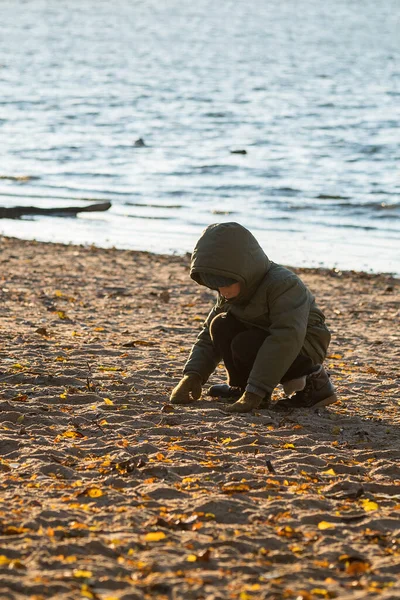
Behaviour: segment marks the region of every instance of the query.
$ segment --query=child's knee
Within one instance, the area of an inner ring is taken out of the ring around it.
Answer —
[[[226,313],[221,313],[216,316],[211,322],[209,326],[210,337],[214,341],[219,339],[226,334],[228,329],[228,325],[226,317],[227,317]]]

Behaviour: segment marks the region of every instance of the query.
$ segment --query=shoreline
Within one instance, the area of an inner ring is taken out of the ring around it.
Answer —
[[[396,540],[399,531],[400,337],[397,326],[400,314],[400,279],[383,274],[300,268],[295,270],[310,288],[326,316],[333,338],[325,364],[339,393],[339,402],[317,411],[278,412],[271,409],[238,416],[223,413],[223,403],[204,396],[192,406],[170,406],[168,395],[179,379],[189,350],[216,295],[188,277],[189,256],[162,255],[145,252],[0,238],[0,306],[2,345],[0,352],[0,597],[9,600],[54,597],[69,600],[82,596],[102,600],[144,600],[151,598],[182,600],[264,598],[365,600],[378,593],[381,600],[394,600],[400,593],[398,576],[400,548]],[[223,382],[224,370],[218,368],[209,383]]]
[[[2,240],[19,242],[28,244],[32,244],[78,248],[93,248],[98,250],[122,252],[147,255],[157,257],[161,257],[164,259],[174,259],[183,260],[188,259],[190,264],[191,252],[178,252],[176,251],[169,253],[158,252],[149,250],[141,250],[125,248],[119,248],[115,246],[106,247],[95,244],[84,243],[44,241],[33,239],[27,239],[14,236],[5,235],[0,233],[0,249]],[[350,277],[355,276],[370,279],[383,277],[389,280],[400,281],[400,274],[388,271],[377,271],[377,272],[354,269],[344,269],[334,266],[330,267],[322,266],[318,267],[314,266],[298,266],[278,263],[297,273],[323,274],[328,276],[337,277]],[[272,262],[277,262],[271,258]]]

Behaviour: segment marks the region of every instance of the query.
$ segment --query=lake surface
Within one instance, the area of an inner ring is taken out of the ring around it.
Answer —
[[[242,223],[255,234],[272,260],[295,266],[320,266],[400,273],[400,6],[398,0],[338,0],[331,4],[320,0],[201,0],[196,3],[185,0],[119,0],[109,1],[0,0],[0,205],[77,206],[109,199],[113,207],[106,213],[88,213],[76,218],[29,218],[0,221],[0,234],[43,240],[82,243],[171,253],[191,251],[202,230],[210,223],[230,220]],[[146,142],[144,148],[134,145],[140,137]]]

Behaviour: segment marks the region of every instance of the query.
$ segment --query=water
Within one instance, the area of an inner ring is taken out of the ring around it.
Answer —
[[[113,208],[106,213],[88,213],[73,219],[40,217],[0,221],[0,233],[23,238],[93,244],[171,253],[191,251],[204,226],[232,219],[250,228],[273,260],[297,266],[320,266],[400,273],[400,143],[400,9],[398,0],[338,0],[332,4],[317,0],[202,0],[196,3],[185,0],[116,0],[112,2],[97,0],[0,0],[1,18],[0,47],[0,205],[81,206],[91,201],[110,200]],[[135,147],[137,138],[144,138],[146,147]],[[231,153],[245,148],[247,154]]]

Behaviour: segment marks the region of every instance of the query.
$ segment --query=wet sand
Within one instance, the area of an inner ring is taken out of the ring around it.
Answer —
[[[188,278],[189,257],[160,256],[147,253],[39,243],[1,237],[0,468],[0,598],[126,600],[156,598],[172,600],[281,599],[313,600],[322,598],[395,600],[400,597],[400,346],[399,341],[400,281],[389,276],[331,270],[295,269],[314,292],[334,335],[326,364],[341,398],[336,404],[317,411],[258,410],[249,415],[224,415],[222,403],[206,397],[188,407],[172,407],[168,402],[169,393],[179,379],[188,352],[215,296]],[[220,368],[209,383],[224,382],[224,370]]]

